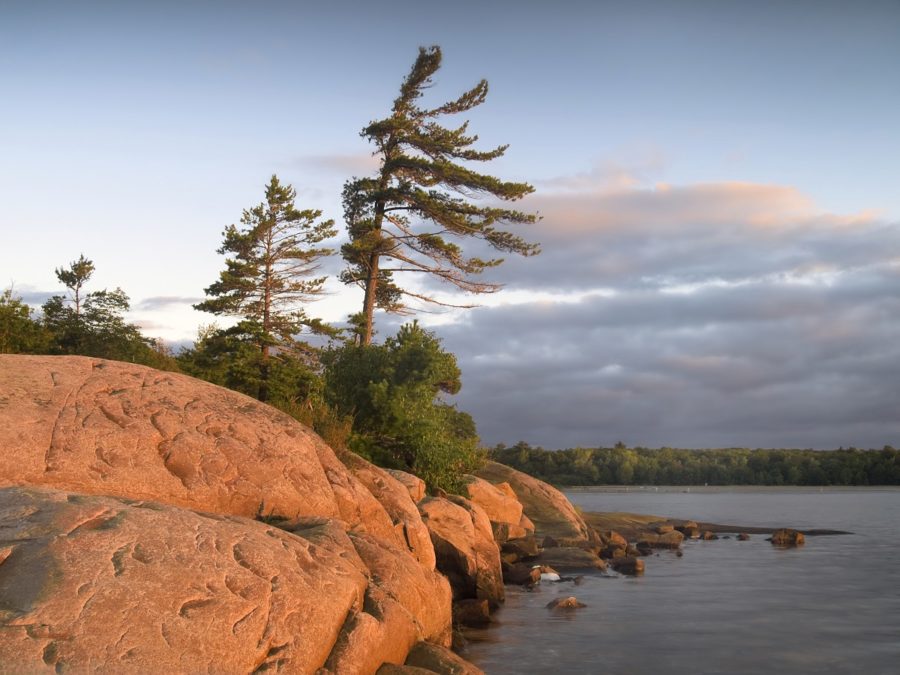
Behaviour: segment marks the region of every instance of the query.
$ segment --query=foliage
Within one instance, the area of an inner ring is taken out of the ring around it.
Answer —
[[[830,451],[769,449],[721,449],[707,450],[628,448],[621,444],[611,448],[579,448],[550,451],[521,442],[511,447],[498,446],[489,453],[493,459],[552,483],[563,485],[699,485],[900,485],[900,453],[889,445],[880,450],[863,451],[853,448]]]
[[[389,116],[366,126],[360,134],[376,146],[375,154],[381,161],[377,176],[366,178],[354,177],[345,184],[343,195],[345,218],[351,240],[341,248],[349,267],[342,276],[343,282],[361,285],[365,290],[361,344],[371,344],[373,314],[376,306],[388,311],[402,311],[404,295],[435,303],[437,299],[396,285],[394,272],[424,272],[469,293],[497,292],[499,285],[476,280],[477,274],[502,262],[501,258],[487,259],[465,255],[459,241],[476,238],[498,252],[535,255],[540,249],[504,229],[503,225],[533,223],[536,216],[512,209],[476,204],[473,196],[489,196],[504,201],[515,201],[534,191],[528,183],[505,182],[470,169],[468,163],[489,161],[501,157],[508,147],[503,145],[482,152],[472,147],[479,137],[468,133],[468,121],[453,129],[440,125],[441,118],[469,111],[484,102],[489,88],[485,79],[454,100],[434,108],[420,108],[418,101],[433,83],[432,77],[440,67],[442,56],[439,46],[419,49],[419,55],[402,85]],[[394,260],[395,267],[382,266],[382,259]]]
[[[347,345],[331,350],[324,355],[326,400],[340,413],[353,419],[349,448],[381,465],[410,471],[424,479],[430,487],[458,492],[460,475],[476,468],[480,460],[474,423],[471,417],[443,400],[442,395],[458,393],[460,386],[460,373],[454,356],[442,349],[436,337],[413,322],[402,327],[396,336],[387,339],[383,345]]]
[[[56,268],[56,275],[69,291],[69,296],[55,295],[42,305],[42,325],[47,334],[46,352],[53,354],[75,354],[138,363],[164,369],[176,369],[175,361],[166,353],[163,344],[142,335],[139,327],[126,321],[124,315],[130,308],[128,295],[120,288],[83,293],[84,288],[95,270],[94,263],[82,255],[67,268]]]
[[[289,185],[283,185],[274,174],[265,189],[265,201],[243,213],[241,229],[232,224],[223,231],[223,243],[218,253],[229,256],[219,279],[206,289],[207,299],[193,307],[213,314],[240,317],[241,321],[235,328],[222,332],[210,346],[216,359],[226,347],[235,351],[232,367],[256,368],[255,374],[245,373],[241,376],[241,391],[250,380],[256,381],[254,396],[263,401],[269,400],[281,367],[272,363],[273,357],[287,364],[311,352],[294,337],[305,328],[318,332],[330,332],[322,322],[308,317],[302,305],[322,294],[325,277],[313,277],[319,266],[319,260],[332,252],[317,245],[336,234],[331,220],[316,222],[322,214],[317,210],[299,210],[295,207],[296,191]],[[259,353],[259,358],[252,358],[245,348],[251,344]]]
[[[23,302],[21,298],[14,295],[12,287],[0,293],[0,353],[9,354],[21,353],[30,354],[46,353],[49,346],[49,336],[41,324],[33,315],[31,308]]]
[[[323,385],[321,374],[305,359],[297,358],[285,351],[269,362],[267,387],[268,403],[311,427],[331,446],[337,448],[346,447],[350,429],[350,419],[340,415],[325,402],[322,391]],[[253,342],[247,339],[242,326],[238,325],[230,329],[221,329],[215,325],[202,326],[193,346],[182,351],[177,358],[181,370],[187,374],[254,397],[259,394],[262,353]]]

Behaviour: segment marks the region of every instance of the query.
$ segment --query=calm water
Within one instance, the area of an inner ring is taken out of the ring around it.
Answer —
[[[580,587],[570,583],[546,584],[536,593],[509,588],[506,605],[496,615],[497,625],[475,634],[464,655],[490,674],[515,673],[900,673],[900,490],[859,489],[838,491],[753,489],[728,490],[678,489],[668,492],[612,492],[596,489],[568,492],[570,500],[588,511],[626,511],[741,525],[763,525],[850,530],[852,535],[809,537],[804,548],[778,551],[759,534],[747,541],[686,542],[682,559],[668,552],[646,558],[646,574],[640,578],[588,576]],[[544,606],[557,595],[574,595],[589,606],[565,615],[552,614]]]

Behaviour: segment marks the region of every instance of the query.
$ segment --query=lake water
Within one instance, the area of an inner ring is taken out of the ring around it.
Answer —
[[[646,558],[646,574],[640,578],[588,575],[582,584],[544,584],[536,593],[507,587],[507,601],[490,629],[469,633],[471,641],[463,654],[491,675],[537,673],[900,673],[900,489],[729,489],[679,488],[622,492],[599,488],[566,492],[572,502],[587,511],[624,511],[749,526],[786,526],[846,530],[854,534],[810,537],[802,549],[774,549],[763,535],[753,535],[748,542],[729,540],[685,542],[683,558],[666,551]],[[544,605],[559,595],[575,595],[588,607],[562,614],[549,611]]]

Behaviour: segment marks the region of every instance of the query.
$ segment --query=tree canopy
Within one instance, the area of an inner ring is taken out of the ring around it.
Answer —
[[[484,79],[456,99],[433,108],[421,107],[419,101],[433,82],[433,76],[440,67],[442,56],[440,47],[420,48],[418,57],[403,82],[389,116],[370,123],[360,134],[373,144],[381,165],[376,176],[350,179],[344,186],[343,203],[350,241],[341,248],[348,267],[342,277],[345,283],[357,283],[365,290],[362,317],[358,322],[362,344],[370,344],[373,332],[373,315],[376,307],[389,311],[403,311],[405,296],[436,303],[433,295],[399,286],[394,277],[397,272],[422,272],[464,291],[475,294],[496,292],[501,285],[480,280],[478,274],[501,263],[503,258],[483,258],[465,253],[461,242],[473,239],[483,242],[488,250],[534,256],[540,248],[507,230],[504,226],[535,223],[536,215],[475,200],[481,196],[511,203],[534,191],[532,186],[523,182],[507,182],[471,169],[471,164],[501,158],[508,146],[502,145],[486,150],[474,149],[479,137],[468,132],[468,121],[452,128],[441,125],[442,118],[466,112],[484,103],[489,89]]]
[[[469,415],[458,410],[443,399],[460,391],[460,372],[454,356],[441,348],[439,339],[414,322],[403,327],[381,345],[358,346],[350,343],[324,354],[326,400],[341,414],[352,418],[351,449],[380,465],[411,471],[424,479],[429,486],[453,490],[457,488],[460,475],[472,470],[480,461],[477,449],[478,441],[474,423]]]
[[[320,220],[321,210],[298,210],[295,205],[296,192],[291,185],[283,185],[274,174],[265,188],[265,201],[244,211],[240,227],[231,224],[223,231],[223,242],[218,252],[228,257],[218,280],[206,288],[207,299],[193,307],[215,314],[239,317],[239,323],[219,337],[219,348],[229,347],[241,352],[240,344],[253,344],[257,353],[256,397],[263,401],[269,400],[270,362],[272,358],[299,358],[305,350],[305,344],[295,338],[304,329],[320,332],[329,330],[322,322],[306,315],[305,304],[321,296],[326,278],[314,276],[320,267],[320,259],[333,252],[319,244],[336,234],[332,220]]]

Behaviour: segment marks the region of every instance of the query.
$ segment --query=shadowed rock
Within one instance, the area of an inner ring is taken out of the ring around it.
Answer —
[[[440,675],[484,675],[483,671],[460,657],[448,649],[422,642],[416,645],[411,651],[406,661],[406,665],[421,668]]]
[[[489,519],[482,508],[461,497],[435,497],[422,500],[418,505],[424,521],[430,533],[437,560],[437,568],[449,578],[455,600],[472,598],[487,600],[495,608],[504,598],[500,554],[492,535]]]

